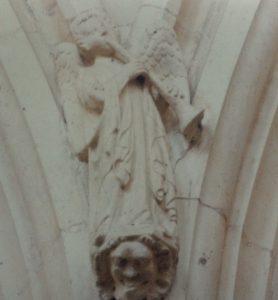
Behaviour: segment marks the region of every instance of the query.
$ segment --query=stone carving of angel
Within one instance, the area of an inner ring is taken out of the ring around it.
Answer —
[[[106,15],[88,10],[76,18],[71,25],[74,42],[61,44],[56,53],[56,72],[70,141],[73,149],[80,159],[88,161],[89,171],[89,188],[91,251],[92,262],[97,276],[97,283],[102,299],[109,300],[159,300],[169,291],[174,277],[178,254],[176,205],[176,189],[165,129],[155,103],[161,99],[167,102],[177,114],[181,130],[192,144],[199,136],[203,113],[191,106],[185,70],[174,32],[163,23],[157,24],[147,30],[142,38],[141,47],[133,51],[122,47],[115,27]]]

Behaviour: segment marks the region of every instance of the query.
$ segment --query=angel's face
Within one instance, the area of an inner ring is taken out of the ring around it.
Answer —
[[[75,40],[79,49],[81,56],[85,59],[88,64],[92,63],[96,54],[95,49],[100,43],[104,36],[108,34],[106,28],[101,24],[97,20],[92,17],[87,19],[86,19],[81,22],[77,24],[73,24],[72,28],[72,32]]]
[[[154,283],[156,275],[156,269],[155,265],[152,251],[143,244],[139,242],[135,241],[121,243],[116,249],[112,251],[111,256],[111,273],[116,286],[121,286],[130,291],[134,291],[136,293],[141,290],[144,290]]]
[[[85,18],[79,22],[77,23],[73,23],[71,29],[75,38],[78,40],[88,39],[86,38],[90,37],[100,37],[108,34],[106,26],[101,22],[99,22],[99,19],[95,18],[92,15],[91,17]]]

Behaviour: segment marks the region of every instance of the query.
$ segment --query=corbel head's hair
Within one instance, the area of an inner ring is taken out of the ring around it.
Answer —
[[[119,40],[119,34],[115,24],[114,24],[109,16],[104,11],[92,9],[83,11],[79,14],[71,21],[70,25],[70,29],[75,40],[92,35],[99,35],[104,36],[106,35],[112,38]]]

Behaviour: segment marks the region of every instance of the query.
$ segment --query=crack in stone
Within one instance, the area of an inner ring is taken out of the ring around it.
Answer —
[[[196,201],[202,206],[212,210],[222,217],[223,218],[226,225],[227,225],[227,217],[226,215],[221,208],[218,208],[205,203],[201,201],[201,198],[197,197],[178,197],[175,199],[179,200],[192,201]]]
[[[247,247],[253,247],[258,248],[263,251],[269,253],[271,257],[273,254],[273,250],[263,246],[258,243],[254,242],[251,242],[249,238],[248,237],[247,233],[244,231],[243,230],[242,237],[242,238]]]

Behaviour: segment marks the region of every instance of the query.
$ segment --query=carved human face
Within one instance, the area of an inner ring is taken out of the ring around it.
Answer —
[[[129,291],[131,299],[139,299],[141,294],[144,294],[144,291],[152,286],[155,280],[156,274],[156,267],[154,261],[153,255],[150,249],[143,244],[139,242],[133,241],[121,243],[111,254],[111,272],[116,288],[121,288]]]

